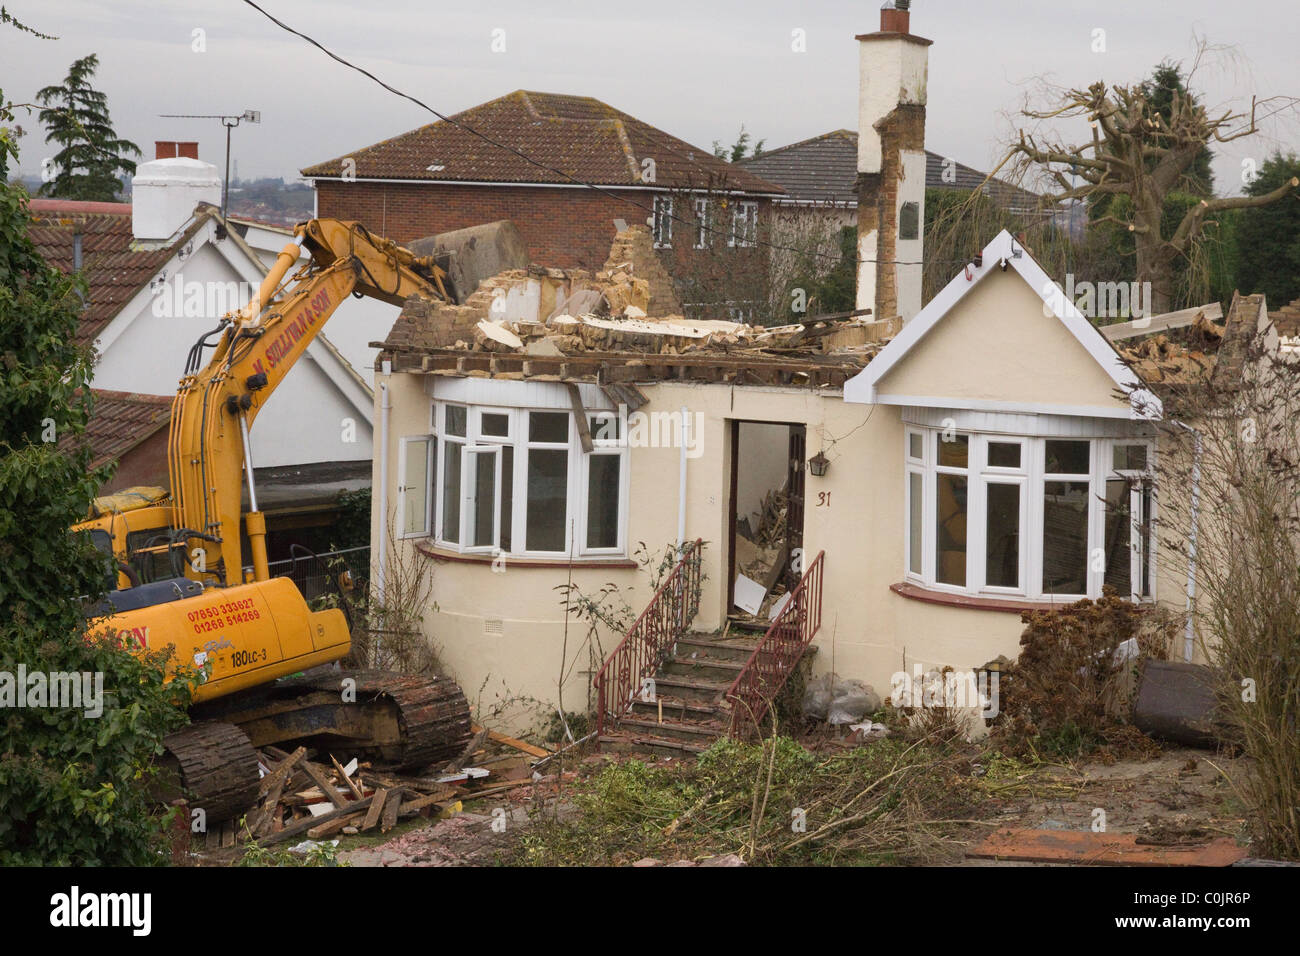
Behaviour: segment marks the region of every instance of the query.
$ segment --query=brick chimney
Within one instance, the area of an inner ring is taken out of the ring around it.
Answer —
[[[901,316],[905,322],[920,311],[926,161],[924,134],[929,40],[910,34],[910,0],[892,0],[881,10],[880,31],[857,36],[860,53],[860,100],[858,160],[858,253],[860,261],[857,279],[857,308],[873,308],[873,318]]]
[[[198,142],[155,141],[155,159],[167,159],[180,157],[194,159],[198,159]]]

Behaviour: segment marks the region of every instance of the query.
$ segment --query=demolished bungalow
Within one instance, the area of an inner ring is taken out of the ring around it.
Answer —
[[[904,202],[924,201],[901,182],[924,155],[888,150],[864,182],[887,201],[858,228],[863,257],[858,298],[873,314],[813,319],[783,329],[687,320],[655,289],[659,252],[640,226],[621,232],[598,272],[533,268],[498,274],[459,306],[410,301],[383,344],[377,381],[373,525],[378,583],[399,566],[432,572],[434,605],[421,624],[449,672],[479,699],[528,698],[553,711],[592,709],[603,724],[644,706],[643,681],[658,682],[646,720],[680,719],[687,734],[712,734],[783,681],[811,643],[814,670],[863,679],[885,693],[896,673],[951,667],[973,672],[1018,653],[1022,611],[1053,608],[1112,590],[1134,601],[1185,607],[1193,591],[1184,566],[1152,532],[1157,516],[1153,487],[1162,405],[1154,383],[1171,368],[1235,374],[1241,363],[1222,345],[1267,320],[1262,300],[1239,297],[1222,328],[1201,317],[1196,348],[1140,336],[1114,344],[1055,287],[1027,249],[1005,231],[992,238],[922,309],[918,282],[895,272],[904,245],[897,222]],[[873,75],[898,76],[900,62],[923,83],[925,47],[888,8],[882,32],[861,37]],[[626,603],[629,628],[585,645],[589,622],[565,611],[563,586]],[[863,127],[887,139],[893,123],[923,119],[924,92],[904,84],[898,109]],[[770,629],[761,655],[726,644],[727,627],[754,619]],[[687,554],[657,597],[652,586],[664,551]],[[698,584],[698,609],[677,601]],[[692,611],[694,636],[682,633],[681,618]]]

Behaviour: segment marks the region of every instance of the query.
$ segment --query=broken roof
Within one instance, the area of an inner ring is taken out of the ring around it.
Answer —
[[[785,188],[787,201],[827,203],[855,206],[857,201],[857,164],[858,134],[852,130],[840,129],[741,160],[737,164]],[[926,149],[926,188],[966,190],[981,188],[999,202],[1018,212],[1038,211],[1039,195],[995,178],[985,185],[986,174]]]
[[[89,345],[130,300],[167,264],[177,247],[192,239],[207,217],[197,214],[182,232],[169,243],[159,246],[143,246],[134,239],[131,204],[74,201],[53,199],[31,199],[27,205],[33,220],[28,232],[39,252],[47,262],[66,273],[74,272],[76,236],[81,236],[81,271],[88,285],[88,304],[82,313],[76,337],[79,344]]]
[[[616,237],[605,270],[511,269],[484,281],[462,305],[410,298],[385,341],[377,344],[397,370],[457,376],[476,375],[503,378],[551,378],[564,381],[647,382],[669,377],[743,384],[775,384],[837,387],[862,368],[898,328],[898,319],[878,322],[861,313],[813,317],[802,323],[772,328],[722,320],[688,319],[679,314],[651,315],[651,284],[644,276],[651,273],[655,258],[645,226],[635,226]]]
[[[655,160],[655,184],[664,188],[723,188],[758,194],[780,194],[783,189],[744,169],[716,158],[710,150],[698,148],[594,98],[519,90],[454,115],[451,122],[441,120],[301,170],[304,176],[321,179],[342,178],[344,160],[354,160],[357,179],[575,185],[574,180],[605,186],[645,186],[642,164],[647,157]],[[566,172],[567,177],[529,161],[515,149],[540,163]],[[466,125],[501,145],[497,146],[466,129]]]

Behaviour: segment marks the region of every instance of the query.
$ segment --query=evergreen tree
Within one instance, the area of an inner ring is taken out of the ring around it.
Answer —
[[[94,89],[90,82],[98,65],[97,55],[92,54],[74,62],[62,84],[45,87],[37,93],[37,101],[43,106],[38,117],[47,129],[46,143],[55,143],[59,149],[53,159],[54,177],[41,186],[40,195],[79,200],[117,201],[122,187],[120,176],[135,172],[135,163],[126,156],[142,154],[137,145],[117,136],[111,125],[106,94]]]
[[[1244,294],[1263,292],[1271,309],[1300,299],[1300,195],[1293,193],[1273,205],[1244,209],[1237,224],[1238,267],[1236,276],[1237,288]],[[1300,176],[1300,156],[1276,153],[1261,166],[1258,176],[1246,187],[1246,194],[1253,196],[1264,195],[1294,177]]]

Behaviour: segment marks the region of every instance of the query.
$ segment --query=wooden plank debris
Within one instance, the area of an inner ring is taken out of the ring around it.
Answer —
[[[1222,320],[1223,316],[1222,306],[1218,303],[1210,303],[1205,305],[1138,319],[1132,321],[1101,326],[1099,330],[1111,342],[1157,333],[1194,324],[1201,315],[1211,321]]]
[[[322,768],[308,760],[303,760],[302,768],[322,792],[323,796],[327,799],[337,808],[343,808],[349,803],[335,786],[333,782]]]
[[[1137,834],[1066,830],[1005,829],[996,830],[966,854],[971,857],[1027,862],[1068,863],[1087,865],[1183,866],[1221,867],[1231,865],[1248,856],[1247,851],[1230,838],[1222,837],[1194,844],[1161,845],[1140,843]]]

